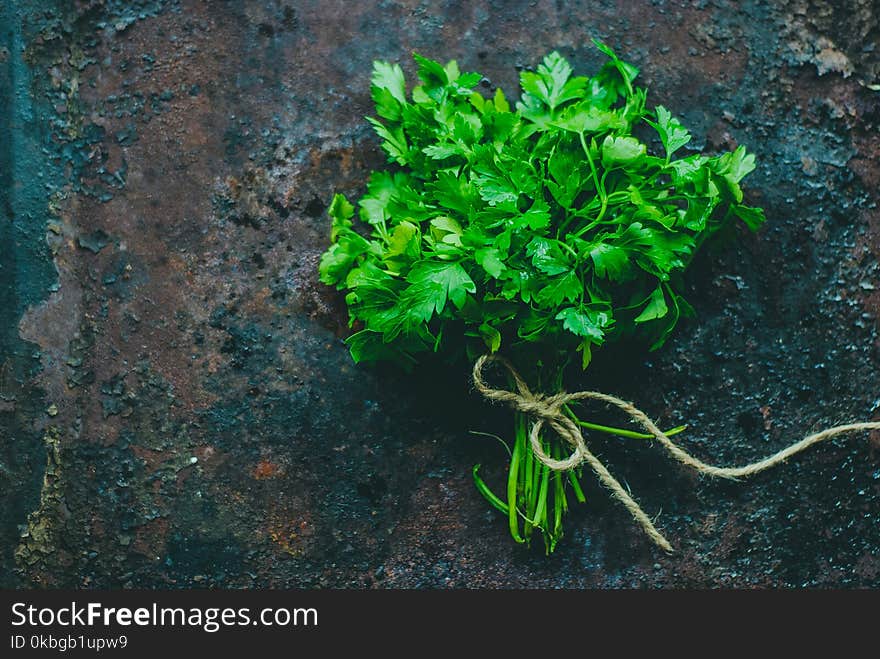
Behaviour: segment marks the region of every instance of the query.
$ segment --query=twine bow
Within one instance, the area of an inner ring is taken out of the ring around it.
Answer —
[[[566,471],[587,462],[594,471],[602,484],[610,490],[613,497],[622,503],[648,536],[660,547],[668,552],[674,551],[672,546],[656,528],[645,512],[593,453],[588,449],[581,429],[561,410],[567,403],[588,399],[600,401],[618,407],[649,433],[677,460],[703,474],[733,480],[755,474],[779,464],[809,447],[839,434],[865,430],[880,430],[880,422],[864,422],[835,426],[810,435],[762,460],[739,467],[720,467],[709,465],[692,456],[677,445],[651,421],[649,417],[631,403],[611,395],[595,391],[561,392],[551,395],[533,393],[511,363],[498,355],[483,355],[476,361],[473,371],[473,381],[477,390],[488,399],[507,403],[516,409],[535,418],[529,437],[534,456],[553,471]],[[573,450],[567,459],[556,460],[544,452],[540,432],[546,422]],[[514,380],[516,391],[492,388],[483,379],[483,368],[490,360],[503,365]]]

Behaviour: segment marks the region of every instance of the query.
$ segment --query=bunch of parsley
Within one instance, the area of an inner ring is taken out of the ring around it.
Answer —
[[[535,70],[521,73],[522,96],[513,109],[499,88],[491,99],[474,90],[483,77],[415,55],[420,83],[408,97],[403,71],[397,64],[374,62],[371,90],[378,118],[369,118],[393,167],[373,173],[356,209],[361,227],[355,228],[356,208],[338,193],[331,203],[331,245],[320,260],[320,281],[344,290],[354,332],[347,341],[355,362],[389,360],[412,368],[423,354],[441,352],[448,357],[502,351],[533,380],[545,389],[560,388],[563,368],[576,353],[583,368],[589,365],[593,349],[608,341],[634,337],[660,348],[689,306],[681,294],[681,276],[699,246],[737,217],[755,231],[765,219],[762,210],[744,205],[740,181],[756,166],[743,147],[718,156],[676,155],[692,136],[664,107],[646,108],[646,91],[633,85],[638,71],[601,42],[594,43],[609,58],[594,77],[574,76],[568,61],[554,51]],[[584,499],[575,472],[563,477],[533,458],[527,439],[529,420],[517,414],[506,501],[494,495],[474,471],[477,486],[490,502],[509,516],[512,537],[525,542],[537,527],[550,552],[561,535],[569,485],[580,502]],[[587,428],[631,436],[638,434],[576,420]],[[547,451],[562,458],[563,450],[547,440]]]

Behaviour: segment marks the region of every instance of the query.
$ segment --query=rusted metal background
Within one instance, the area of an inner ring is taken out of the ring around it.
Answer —
[[[505,466],[500,446],[467,430],[507,434],[511,416],[472,395],[465,367],[412,375],[354,367],[343,345],[346,317],[339,296],[316,282],[316,262],[327,241],[326,205],[335,190],[357,195],[383,158],[362,116],[371,113],[367,79],[374,58],[400,60],[411,75],[411,50],[483,72],[493,84],[515,92],[519,68],[533,66],[548,50],[559,49],[583,72],[597,69],[590,38],[599,36],[640,67],[653,103],[663,103],[694,129],[695,147],[710,150],[746,143],[760,158],[746,195],[769,212],[765,231],[700,257],[689,278],[698,318],[682,325],[663,352],[608,355],[571,387],[594,386],[628,397],[666,424],[691,423],[682,440],[692,452],[719,464],[754,460],[825,424],[877,417],[880,406],[878,322],[880,231],[880,56],[877,3],[871,0],[511,2],[446,2],[22,0],[3,4],[0,48],[0,240],[0,499],[0,585],[23,587],[497,587],[878,586],[880,580],[880,436],[839,439],[745,484],[701,480],[646,443],[596,438],[594,446],[674,541],[676,554],[659,554],[596,484],[587,487],[588,504],[570,516],[566,536],[554,556],[516,546],[469,481],[475,461],[496,484]]]

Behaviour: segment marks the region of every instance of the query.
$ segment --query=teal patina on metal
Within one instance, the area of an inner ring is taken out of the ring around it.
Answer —
[[[3,248],[0,252],[0,313],[2,332],[0,348],[5,359],[25,357],[14,361],[29,366],[15,372],[20,376],[32,371],[33,351],[18,338],[17,323],[24,310],[46,299],[57,279],[44,236],[50,216],[48,203],[51,192],[58,187],[59,170],[50,157],[52,146],[49,128],[49,109],[40,105],[43,94],[34,93],[35,88],[44,85],[46,81],[33,77],[25,58],[26,38],[22,31],[31,25],[44,3],[4,3],[0,21],[5,27],[0,84],[0,100],[3,104],[5,120],[0,124],[0,211],[4,215],[0,230]]]
[[[37,345],[21,337],[20,323],[27,310],[43,303],[60,284],[47,236],[64,232],[54,209],[71,191],[106,201],[125,186],[126,164],[118,171],[104,171],[102,164],[92,162],[93,147],[104,138],[102,127],[84,120],[78,109],[78,89],[71,85],[58,86],[47,72],[52,67],[81,70],[91,62],[86,56],[77,59],[74,52],[86,52],[95,36],[84,28],[79,15],[69,2],[25,0],[0,4],[0,167],[0,423],[4,429],[5,441],[0,458],[0,490],[3,494],[0,517],[0,546],[6,554],[0,562],[0,587],[17,585],[12,553],[27,535],[28,515],[40,506],[41,486],[46,470],[48,431],[39,425],[50,403],[35,378],[41,370],[43,354]],[[140,2],[109,2],[93,11],[102,13],[104,25],[121,31],[142,18],[159,13],[166,4],[160,0]],[[48,446],[51,459],[57,449]]]
[[[15,583],[9,560],[20,535],[19,527],[38,503],[46,459],[41,433],[32,423],[44,406],[44,393],[30,380],[41,367],[38,347],[20,337],[18,329],[21,317],[28,308],[45,300],[57,285],[57,276],[44,235],[50,218],[49,197],[59,183],[60,170],[51,162],[51,140],[47,119],[50,110],[40,101],[45,97],[33,90],[46,83],[35,77],[25,59],[27,36],[24,31],[35,29],[45,3],[22,2],[0,4],[0,25],[4,26],[0,44],[0,100],[3,118],[0,122],[0,284],[0,413],[9,434],[0,458],[0,482],[5,492],[19,491],[25,495],[5,497],[0,518],[0,545],[9,556],[0,563],[0,585],[7,587]]]

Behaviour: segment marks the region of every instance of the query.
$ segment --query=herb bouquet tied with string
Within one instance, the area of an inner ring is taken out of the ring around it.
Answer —
[[[598,392],[563,393],[563,370],[574,361],[587,370],[594,351],[610,341],[636,340],[658,350],[683,316],[693,312],[682,296],[682,276],[697,251],[711,237],[737,220],[756,231],[764,221],[763,211],[744,204],[740,182],[756,165],[744,147],[717,156],[679,155],[691,135],[665,107],[648,108],[645,90],[634,85],[638,71],[602,43],[594,42],[607,59],[594,77],[576,76],[562,55],[551,52],[535,70],[521,73],[521,96],[514,108],[499,88],[490,99],[475,90],[483,76],[415,55],[420,82],[408,95],[403,71],[397,64],[374,62],[371,89],[378,118],[370,118],[392,167],[371,173],[366,191],[355,206],[338,193],[330,204],[331,244],[320,260],[320,280],[343,291],[355,332],[346,341],[356,362],[392,361],[411,369],[427,354],[441,353],[448,362],[463,357],[474,362],[474,385],[484,396],[513,405],[515,418],[506,490],[494,494],[474,469],[476,488],[507,518],[513,540],[527,543],[539,533],[549,553],[563,534],[563,518],[571,500],[585,501],[580,482],[585,462],[660,547],[672,549],[644,512],[587,447],[581,429],[630,437],[655,437],[680,461],[717,476],[745,475],[741,470],[710,467],[689,456],[668,438],[682,428],[663,432],[630,403]],[[589,398],[618,406],[646,429],[646,434],[592,423],[582,418],[573,403]],[[490,361],[505,367],[511,389],[492,389],[482,373]]]

